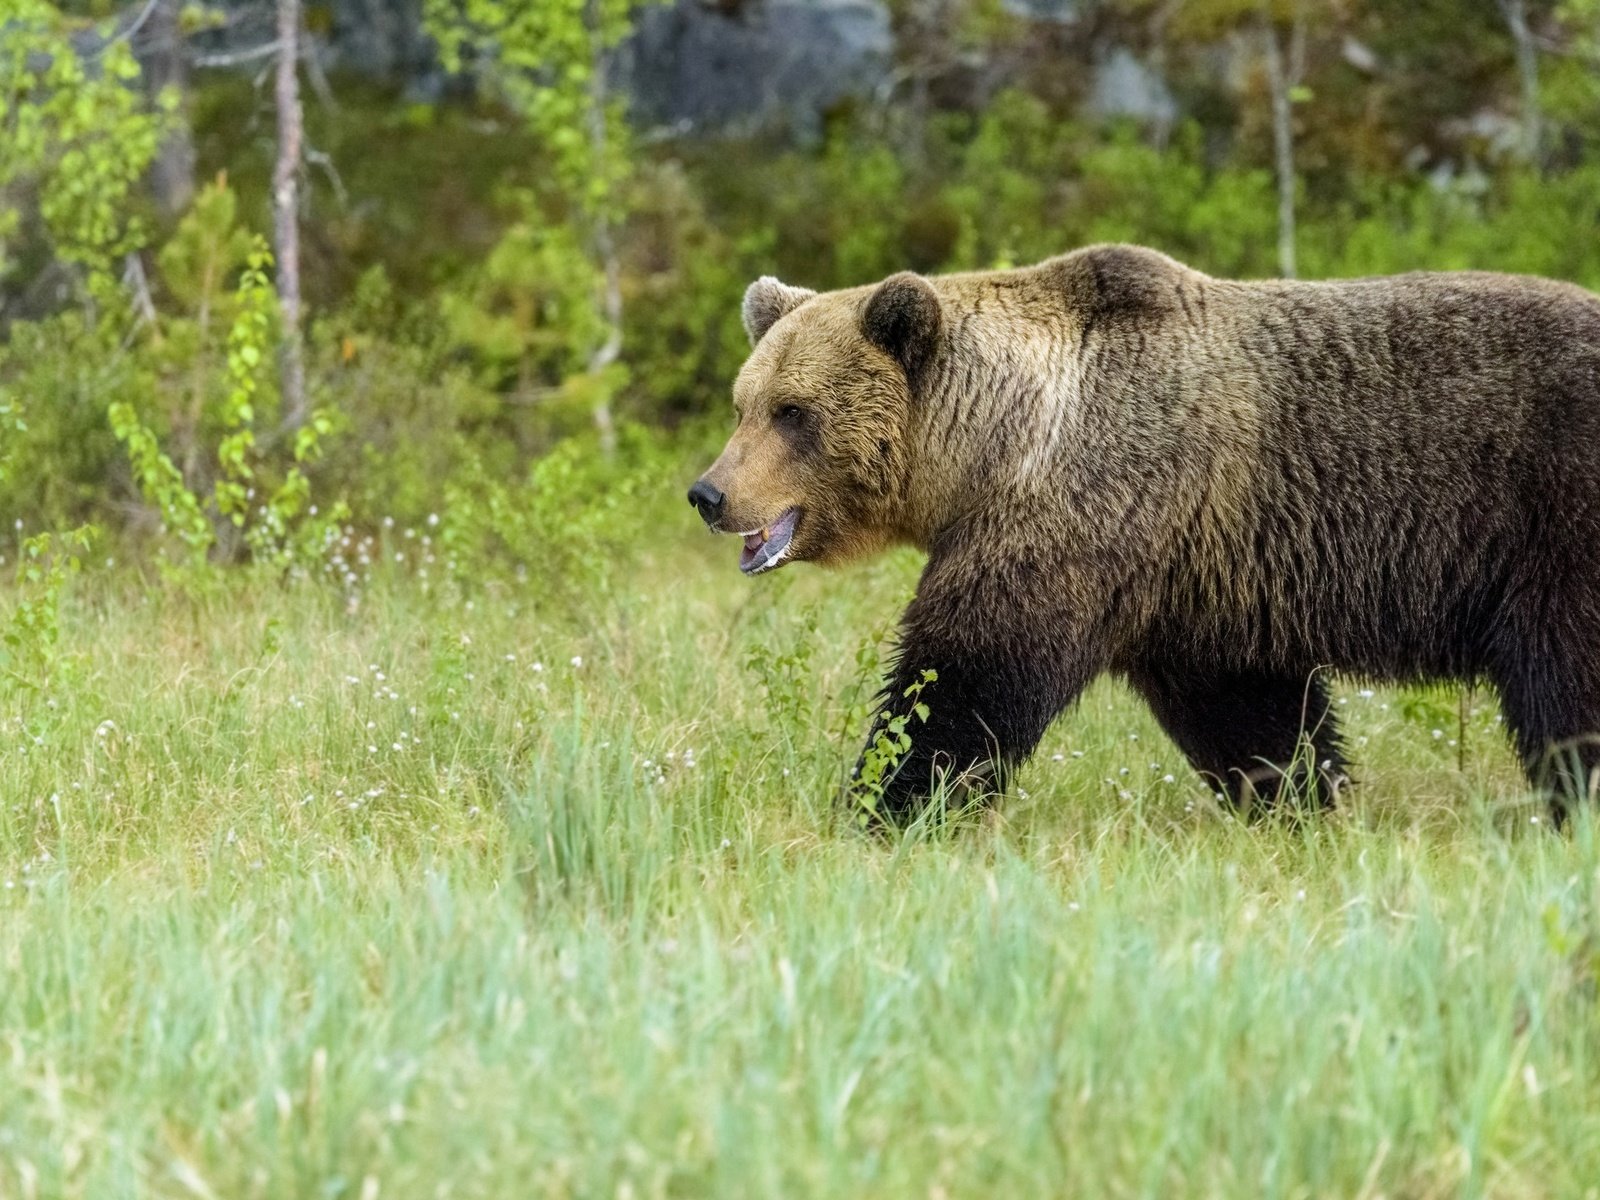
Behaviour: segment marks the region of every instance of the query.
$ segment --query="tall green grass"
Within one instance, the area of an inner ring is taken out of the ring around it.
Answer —
[[[81,581],[63,615],[69,685],[0,699],[0,1197],[873,1196],[1600,1196],[1600,834],[1587,814],[1564,836],[1542,829],[1484,697],[1463,714],[1456,694],[1339,691],[1362,786],[1340,813],[1298,824],[1243,825],[1220,809],[1133,699],[1105,682],[1061,721],[1003,808],[894,838],[860,834],[832,800],[862,730],[851,722],[878,637],[912,585],[915,564],[902,558],[834,577],[802,569],[750,584],[736,577],[720,542],[669,545],[583,612],[534,618],[527,585],[433,586],[382,568],[351,598],[314,586],[231,588],[197,598],[115,576]]]

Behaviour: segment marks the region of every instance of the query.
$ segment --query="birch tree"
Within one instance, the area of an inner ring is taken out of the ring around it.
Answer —
[[[1161,11],[1164,34],[1179,42],[1229,39],[1260,46],[1260,61],[1267,85],[1273,164],[1277,193],[1277,254],[1280,274],[1287,279],[1296,275],[1296,199],[1298,187],[1294,140],[1294,107],[1311,96],[1305,86],[1307,29],[1314,17],[1328,17],[1332,11],[1330,0],[1190,0]],[[1128,0],[1133,9],[1146,7],[1145,0]],[[1340,6],[1347,11],[1352,6],[1347,2]]]
[[[1529,23],[1525,0],[1498,0],[1498,6],[1513,41],[1521,92],[1522,153],[1528,162],[1537,167],[1541,161],[1543,136],[1540,97],[1538,51]]]
[[[550,158],[552,184],[559,189],[582,234],[593,275],[593,326],[600,331],[583,354],[586,371],[593,381],[591,411],[603,450],[611,451],[616,439],[608,377],[622,350],[623,295],[616,229],[622,215],[621,189],[629,172],[629,145],[622,103],[617,97],[610,79],[614,51],[627,34],[639,0],[543,0],[536,5],[507,0],[425,0],[425,19],[448,68],[468,71],[511,106]]]
[[[1305,32],[1303,12],[1299,3],[1290,0],[1288,30],[1286,39],[1272,20],[1263,18],[1261,33],[1265,49],[1264,58],[1271,102],[1275,173],[1278,195],[1278,250],[1279,272],[1283,278],[1296,278],[1296,201],[1297,177],[1295,168],[1292,105],[1303,87]]]
[[[273,177],[274,241],[277,292],[281,318],[280,381],[286,427],[298,428],[306,417],[307,409],[301,315],[299,224],[299,179],[303,158],[303,115],[298,85],[301,20],[301,0],[276,0],[277,44],[275,87],[277,154]]]

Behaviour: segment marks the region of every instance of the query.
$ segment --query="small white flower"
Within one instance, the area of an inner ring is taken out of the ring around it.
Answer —
[[[583,665],[583,660],[581,655],[575,655],[570,659],[571,665],[574,669],[580,669]]]

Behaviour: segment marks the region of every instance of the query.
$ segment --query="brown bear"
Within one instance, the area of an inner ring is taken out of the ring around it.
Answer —
[[[1393,682],[1485,678],[1494,684],[1526,770],[1562,804],[1591,791],[1600,750],[1600,298],[1568,283],[1485,273],[1429,273],[1327,282],[1217,280],[1147,248],[1095,245],[1027,268],[926,278],[905,272],[872,286],[819,294],[762,277],[747,290],[742,313],[754,349],[733,387],[738,428],[689,498],[712,529],[744,538],[740,567],[752,575],[800,559],[833,564],[899,543],[921,547],[929,557],[904,624],[879,723],[907,709],[906,689],[931,668],[938,677],[919,697],[932,709],[882,800],[886,817],[912,815],[940,780],[999,791],[1057,715],[1102,671],[1125,677],[1199,772],[1235,801],[1266,807],[1286,789],[1331,800],[1346,777],[1327,672]]]

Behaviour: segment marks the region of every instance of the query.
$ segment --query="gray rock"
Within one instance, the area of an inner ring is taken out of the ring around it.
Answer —
[[[751,0],[713,5],[702,0],[679,0],[674,5],[642,9],[621,64],[637,124],[675,127],[699,133],[733,132],[777,125],[803,137],[816,134],[826,111],[846,98],[869,95],[888,75],[894,53],[888,8],[879,0]]]
[[[1002,9],[1012,15],[1030,20],[1069,24],[1077,19],[1083,6],[1082,0],[1001,0]]]
[[[1088,102],[1089,111],[1101,116],[1129,117],[1161,127],[1168,127],[1178,118],[1178,103],[1163,78],[1126,47],[1117,47],[1094,68]]]

